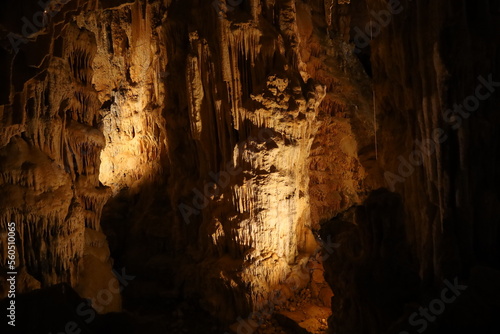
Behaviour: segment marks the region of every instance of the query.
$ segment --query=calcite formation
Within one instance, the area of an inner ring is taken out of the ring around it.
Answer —
[[[326,275],[335,293],[332,304],[334,314],[329,327],[340,333],[381,333],[422,332],[443,333],[461,331],[498,332],[497,322],[492,315],[500,298],[497,290],[482,290],[481,284],[499,279],[498,191],[494,190],[499,174],[492,169],[496,163],[498,135],[493,129],[498,127],[498,114],[500,78],[498,51],[498,2],[442,1],[438,2],[406,1],[372,1],[352,2],[348,11],[351,20],[352,38],[359,41],[360,58],[369,57],[364,67],[373,75],[378,131],[378,162],[384,173],[372,173],[365,180],[401,194],[401,198],[387,193],[374,193],[364,205],[350,211],[323,225],[323,233],[331,234],[340,245],[337,253],[326,261]],[[440,294],[447,288],[446,281],[469,288],[451,304],[444,304],[443,312],[430,311],[431,321],[423,319],[418,307],[426,308],[435,299],[439,303]],[[370,25],[375,23],[373,42],[361,47],[370,37]],[[391,14],[388,3],[397,4],[395,13]]]
[[[3,133],[2,137],[1,162],[2,188],[1,219],[2,229],[9,222],[16,223],[18,256],[17,263],[20,274],[18,285],[19,293],[37,287],[45,287],[61,282],[71,283],[86,298],[94,298],[101,287],[90,284],[91,276],[98,276],[106,280],[116,280],[111,273],[111,263],[108,246],[101,231],[100,222],[102,209],[112,192],[99,181],[100,154],[106,144],[105,137],[99,127],[102,117],[97,92],[93,86],[93,63],[96,51],[95,36],[71,22],[65,22],[61,13],[54,18],[62,21],[52,23],[46,30],[39,32],[34,41],[12,56],[11,74],[14,78],[20,73],[33,72],[24,83],[10,86],[10,104],[1,105]],[[106,310],[120,310],[120,296],[117,295]],[[6,259],[6,249],[2,246],[2,264]],[[97,259],[92,267],[83,264]]]
[[[48,25],[8,54],[12,78],[2,106],[1,168],[2,186],[1,225],[14,220],[18,225],[20,264],[31,283],[22,290],[68,281],[84,297],[90,298],[112,278],[110,250],[116,262],[141,275],[129,286],[127,299],[137,301],[175,296],[198,297],[211,314],[228,323],[268,304],[277,290],[292,291],[307,285],[312,273],[307,267],[308,260],[320,247],[317,232],[321,223],[359,202],[377,183],[366,176],[377,169],[374,157],[374,129],[370,80],[352,51],[348,34],[350,22],[348,1],[224,1],[119,1],[75,0],[60,6]],[[119,309],[118,299],[107,310]]]
[[[142,310],[144,305],[162,305],[176,299],[195,300],[214,317],[227,325],[278,302],[278,291],[286,298],[307,290],[319,304],[333,309],[328,327],[340,333],[376,333],[414,331],[407,318],[450,280],[472,286],[435,325],[438,333],[460,327],[471,329],[471,313],[486,328],[491,325],[490,313],[500,299],[497,289],[484,290],[485,282],[498,281],[499,249],[497,167],[499,82],[499,7],[495,1],[327,0],[151,0],[62,0],[58,1],[6,3],[0,18],[0,194],[0,275],[5,275],[7,223],[16,223],[18,292],[25,292],[66,282],[103,313],[120,310],[122,298],[118,293],[104,306],[95,304],[98,294],[117,282],[111,268],[123,268],[136,276],[123,295],[127,308]],[[325,324],[281,309],[280,317],[285,324],[294,319],[306,327]],[[334,293],[332,300],[320,276],[323,272]],[[1,283],[0,296],[5,296],[6,285]],[[316,260],[324,259],[324,271]]]

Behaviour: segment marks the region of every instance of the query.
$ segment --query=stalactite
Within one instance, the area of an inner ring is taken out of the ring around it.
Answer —
[[[96,1],[66,17],[61,15],[59,32],[63,47],[57,55],[51,55],[45,78],[32,78],[18,99],[26,102],[21,108],[31,115],[8,124],[0,144],[36,147],[46,159],[47,170],[37,171],[42,166],[37,160],[17,173],[22,161],[0,171],[0,183],[27,188],[19,191],[47,198],[42,204],[64,198],[56,215],[48,215],[34,203],[15,214],[15,219],[34,214],[29,222],[22,222],[24,264],[48,285],[68,278],[74,284],[79,274],[76,270],[86,256],[97,256],[105,263],[110,254],[94,250],[105,246],[100,228],[103,205],[112,195],[104,222],[122,229],[117,234],[128,236],[127,253],[137,253],[147,259],[164,256],[166,252],[185,255],[186,268],[195,267],[193,286],[186,287],[186,291],[200,292],[206,300],[219,299],[213,291],[221,291],[225,299],[209,310],[228,322],[239,315],[262,306],[274,290],[286,285],[291,273],[299,264],[299,253],[313,253],[306,241],[310,232],[308,226],[331,214],[324,207],[340,207],[338,197],[346,196],[362,178],[357,170],[356,144],[343,139],[354,136],[347,115],[352,116],[355,104],[361,109],[359,119],[363,119],[363,108],[349,80],[334,72],[338,61],[337,48],[323,43],[321,32],[312,29],[314,12],[307,4],[290,1],[254,0],[226,14],[204,13],[214,9],[207,3],[192,8],[171,2],[130,2],[114,7]],[[187,225],[177,209],[182,200],[192,203],[194,189],[202,194],[211,182],[216,182],[219,193],[206,195],[209,201]],[[200,22],[170,19],[170,5],[175,6],[174,11],[204,15]],[[141,214],[128,216],[123,212],[110,213],[121,197]],[[0,105],[2,120],[15,118],[9,108]],[[331,183],[342,196],[329,198],[325,190]],[[229,268],[220,263],[228,257],[242,265]],[[146,265],[124,255],[123,261],[139,268]],[[0,221],[7,222],[14,206],[7,205]],[[331,142],[330,152],[321,151],[316,145]],[[213,278],[210,289],[205,289],[205,277]],[[322,166],[337,166],[334,172]],[[338,133],[328,131],[331,124]],[[113,215],[122,217],[117,224]]]
[[[99,178],[100,151],[105,147],[104,135],[95,127],[100,104],[92,84],[93,73],[92,64],[97,50],[94,36],[87,30],[76,27],[74,23],[61,16],[63,40],[62,53],[57,56],[47,55],[48,61],[25,83],[23,92],[15,92],[16,99],[24,102],[16,104],[16,112],[27,115],[15,129],[3,120],[1,125],[10,131],[2,133],[0,185],[11,189],[9,197],[1,203],[0,231],[5,231],[7,222],[15,222],[18,238],[19,270],[25,272],[35,281],[40,281],[42,287],[66,281],[76,288],[81,278],[81,270],[93,270],[82,266],[82,259],[86,252],[84,230],[86,224],[95,231],[100,230],[100,218],[103,206],[109,196],[109,189],[100,185]],[[6,254],[0,253],[0,263],[5,264]],[[23,284],[27,284],[24,280],[19,282],[19,289],[26,289]]]

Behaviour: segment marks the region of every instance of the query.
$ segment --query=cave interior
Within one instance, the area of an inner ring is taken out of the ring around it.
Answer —
[[[0,11],[0,333],[39,334],[188,333],[251,334],[385,334],[500,333],[500,86],[500,0],[5,0]]]

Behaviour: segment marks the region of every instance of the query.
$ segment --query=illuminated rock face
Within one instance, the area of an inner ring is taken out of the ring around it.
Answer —
[[[1,204],[1,223],[4,229],[8,222],[15,222],[17,227],[19,278],[18,288],[21,292],[62,282],[69,282],[86,298],[94,298],[101,287],[98,282],[91,284],[92,277],[97,277],[106,284],[115,279],[111,272],[111,263],[108,246],[100,227],[100,219],[103,206],[111,194],[110,189],[99,182],[100,153],[106,144],[105,138],[99,128],[102,116],[96,90],[92,87],[93,73],[92,65],[96,51],[96,45],[94,35],[69,23],[62,29],[54,29],[52,41],[40,41],[19,52],[11,69],[13,76],[26,74],[29,70],[28,66],[39,66],[24,84],[11,86],[11,104],[1,106],[3,121],[1,160],[1,184],[5,192]],[[110,303],[100,311],[120,310],[120,296],[116,295]],[[47,52],[45,59],[35,52]],[[34,52],[30,47],[42,49]],[[7,257],[2,252],[2,262]]]
[[[372,129],[368,91],[359,93],[367,85],[365,76],[341,39],[330,41],[326,35],[327,25],[314,28],[313,20],[325,21],[323,5],[297,5],[293,2],[267,3],[249,2],[233,9],[229,5],[173,3],[165,5],[132,3],[97,11],[82,11],[75,19],[76,24],[96,37],[93,84],[101,104],[102,128],[107,143],[101,154],[100,179],[113,193],[102,220],[116,257],[134,271],[147,273],[130,292],[133,298],[152,284],[169,295],[183,284],[186,295],[201,294],[205,308],[227,322],[267,304],[276,290],[300,284],[295,273],[306,265],[307,261],[301,261],[319,248],[311,229],[319,229],[319,222],[359,201],[365,172],[357,156],[358,144],[373,151]],[[337,187],[334,195],[328,190]]]
[[[471,277],[471,284],[497,275],[494,270],[473,267],[478,263],[494,268],[499,256],[496,146],[480,151],[475,148],[498,142],[498,118],[491,110],[498,102],[498,50],[488,44],[500,35],[492,22],[498,19],[498,9],[485,0],[476,8],[468,1],[402,2],[383,23],[375,13],[390,10],[383,1],[299,1],[275,0],[213,1],[155,1],[75,0],[53,10],[48,26],[17,45],[19,53],[0,51],[0,110],[2,130],[0,137],[0,222],[2,237],[10,220],[17,224],[19,256],[19,291],[26,291],[68,281],[85,298],[95,298],[100,291],[116,284],[112,271],[112,259],[137,276],[125,293],[130,304],[179,297],[201,299],[202,306],[226,324],[274,302],[277,290],[288,296],[312,281],[319,288],[324,282],[311,274],[309,257],[319,248],[318,237],[329,244],[324,273],[333,290],[331,328],[342,333],[381,333],[391,327],[407,331],[408,306],[438,289],[445,278]],[[481,83],[480,94],[491,93],[470,116],[445,120],[442,111],[464,100]],[[412,153],[422,140],[433,139],[433,129],[443,129],[444,140],[418,162],[401,166],[402,160],[416,161]],[[366,36],[355,35],[375,20],[381,24],[370,47]],[[121,298],[117,295],[101,312],[120,310]],[[20,32],[19,22],[4,23],[5,28]],[[447,22],[456,22],[462,31],[459,38]],[[383,191],[369,192],[386,186],[400,195]],[[375,149],[374,127],[378,134],[378,161]],[[2,247],[0,263],[5,264],[6,254]],[[373,75],[375,95],[367,74]],[[349,40],[356,42],[357,58]]]
[[[111,277],[108,245],[101,231],[102,226],[114,257],[131,271],[144,274],[131,284],[129,299],[148,297],[147,288],[156,285],[155,296],[181,292],[188,296],[202,295],[202,304],[214,315],[229,323],[267,304],[277,290],[292,290],[307,283],[310,277],[296,274],[306,271],[307,260],[319,247],[314,235],[321,222],[360,201],[371,184],[363,184],[367,173],[357,153],[361,150],[365,160],[373,159],[373,129],[368,80],[346,42],[348,36],[327,37],[333,29],[347,29],[348,18],[336,4],[318,1],[306,5],[300,1],[244,1],[235,8],[223,2],[183,1],[130,2],[121,4],[111,1],[76,1],[63,7],[37,41],[22,47],[13,64],[26,67],[33,61],[24,57],[37,47],[46,57],[37,72],[12,87],[10,101],[3,106],[2,183],[14,195],[2,201],[2,225],[11,220],[18,222],[22,249],[20,262],[26,267],[28,281],[45,286],[68,280],[85,297],[91,297],[108,281],[90,282],[92,276]]]

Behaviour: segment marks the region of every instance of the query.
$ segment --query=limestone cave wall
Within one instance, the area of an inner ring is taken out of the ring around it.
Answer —
[[[45,27],[26,36],[17,22],[7,22],[18,35],[6,35],[16,42],[3,50],[9,80],[3,99],[2,171],[4,196],[1,223],[18,222],[21,267],[26,278],[22,291],[68,281],[81,295],[90,297],[105,281],[90,284],[90,277],[97,275],[111,276],[111,264],[141,273],[128,294],[131,303],[159,296],[199,295],[206,310],[227,323],[266,304],[275,291],[307,285],[311,277],[296,278],[320,246],[316,238],[320,222],[360,201],[367,189],[362,185],[366,173],[358,156],[359,145],[373,153],[373,132],[368,78],[344,38],[328,38],[332,23],[325,13],[333,4],[286,1],[252,1],[243,3],[159,1],[153,2],[73,1],[48,8]]]
[[[243,0],[239,1],[165,0],[74,0],[5,4],[12,16],[1,15],[0,170],[0,230],[3,242],[9,221],[16,222],[20,293],[66,282],[82,297],[91,298],[116,279],[112,269],[125,268],[136,275],[123,295],[126,310],[174,299],[196,299],[209,314],[225,324],[268,305],[278,290],[288,298],[317,281],[311,267],[326,240],[339,246],[324,257],[325,277],[333,290],[334,298],[323,298],[322,306],[331,307],[330,328],[337,333],[393,333],[408,329],[408,315],[442,289],[444,282],[455,279],[474,288],[435,327],[453,329],[452,320],[470,311],[485,294],[480,282],[498,279],[499,245],[497,175],[498,122],[499,26],[500,7],[497,0],[390,0]],[[118,293],[102,312],[121,311],[122,297]],[[479,309],[490,310],[498,290],[493,291]],[[4,267],[7,256],[2,246],[0,262]],[[321,300],[320,289],[312,291]]]
[[[376,333],[447,332],[474,331],[492,333],[499,330],[492,315],[495,309],[499,291],[486,282],[497,282],[499,275],[499,235],[497,174],[498,140],[497,134],[499,97],[498,1],[405,1],[397,2],[371,1],[352,1],[351,37],[359,50],[360,60],[372,75],[377,118],[378,161],[383,172],[373,174],[376,184],[400,195],[381,192],[372,193],[365,203],[342,214],[324,225],[323,235],[335,235],[334,241],[341,244],[337,253],[325,262],[327,275],[336,296],[332,299],[333,313],[338,315],[331,318],[331,329],[341,333]],[[455,302],[425,317],[421,310],[435,300],[448,287],[447,282],[453,282],[468,289]]]

